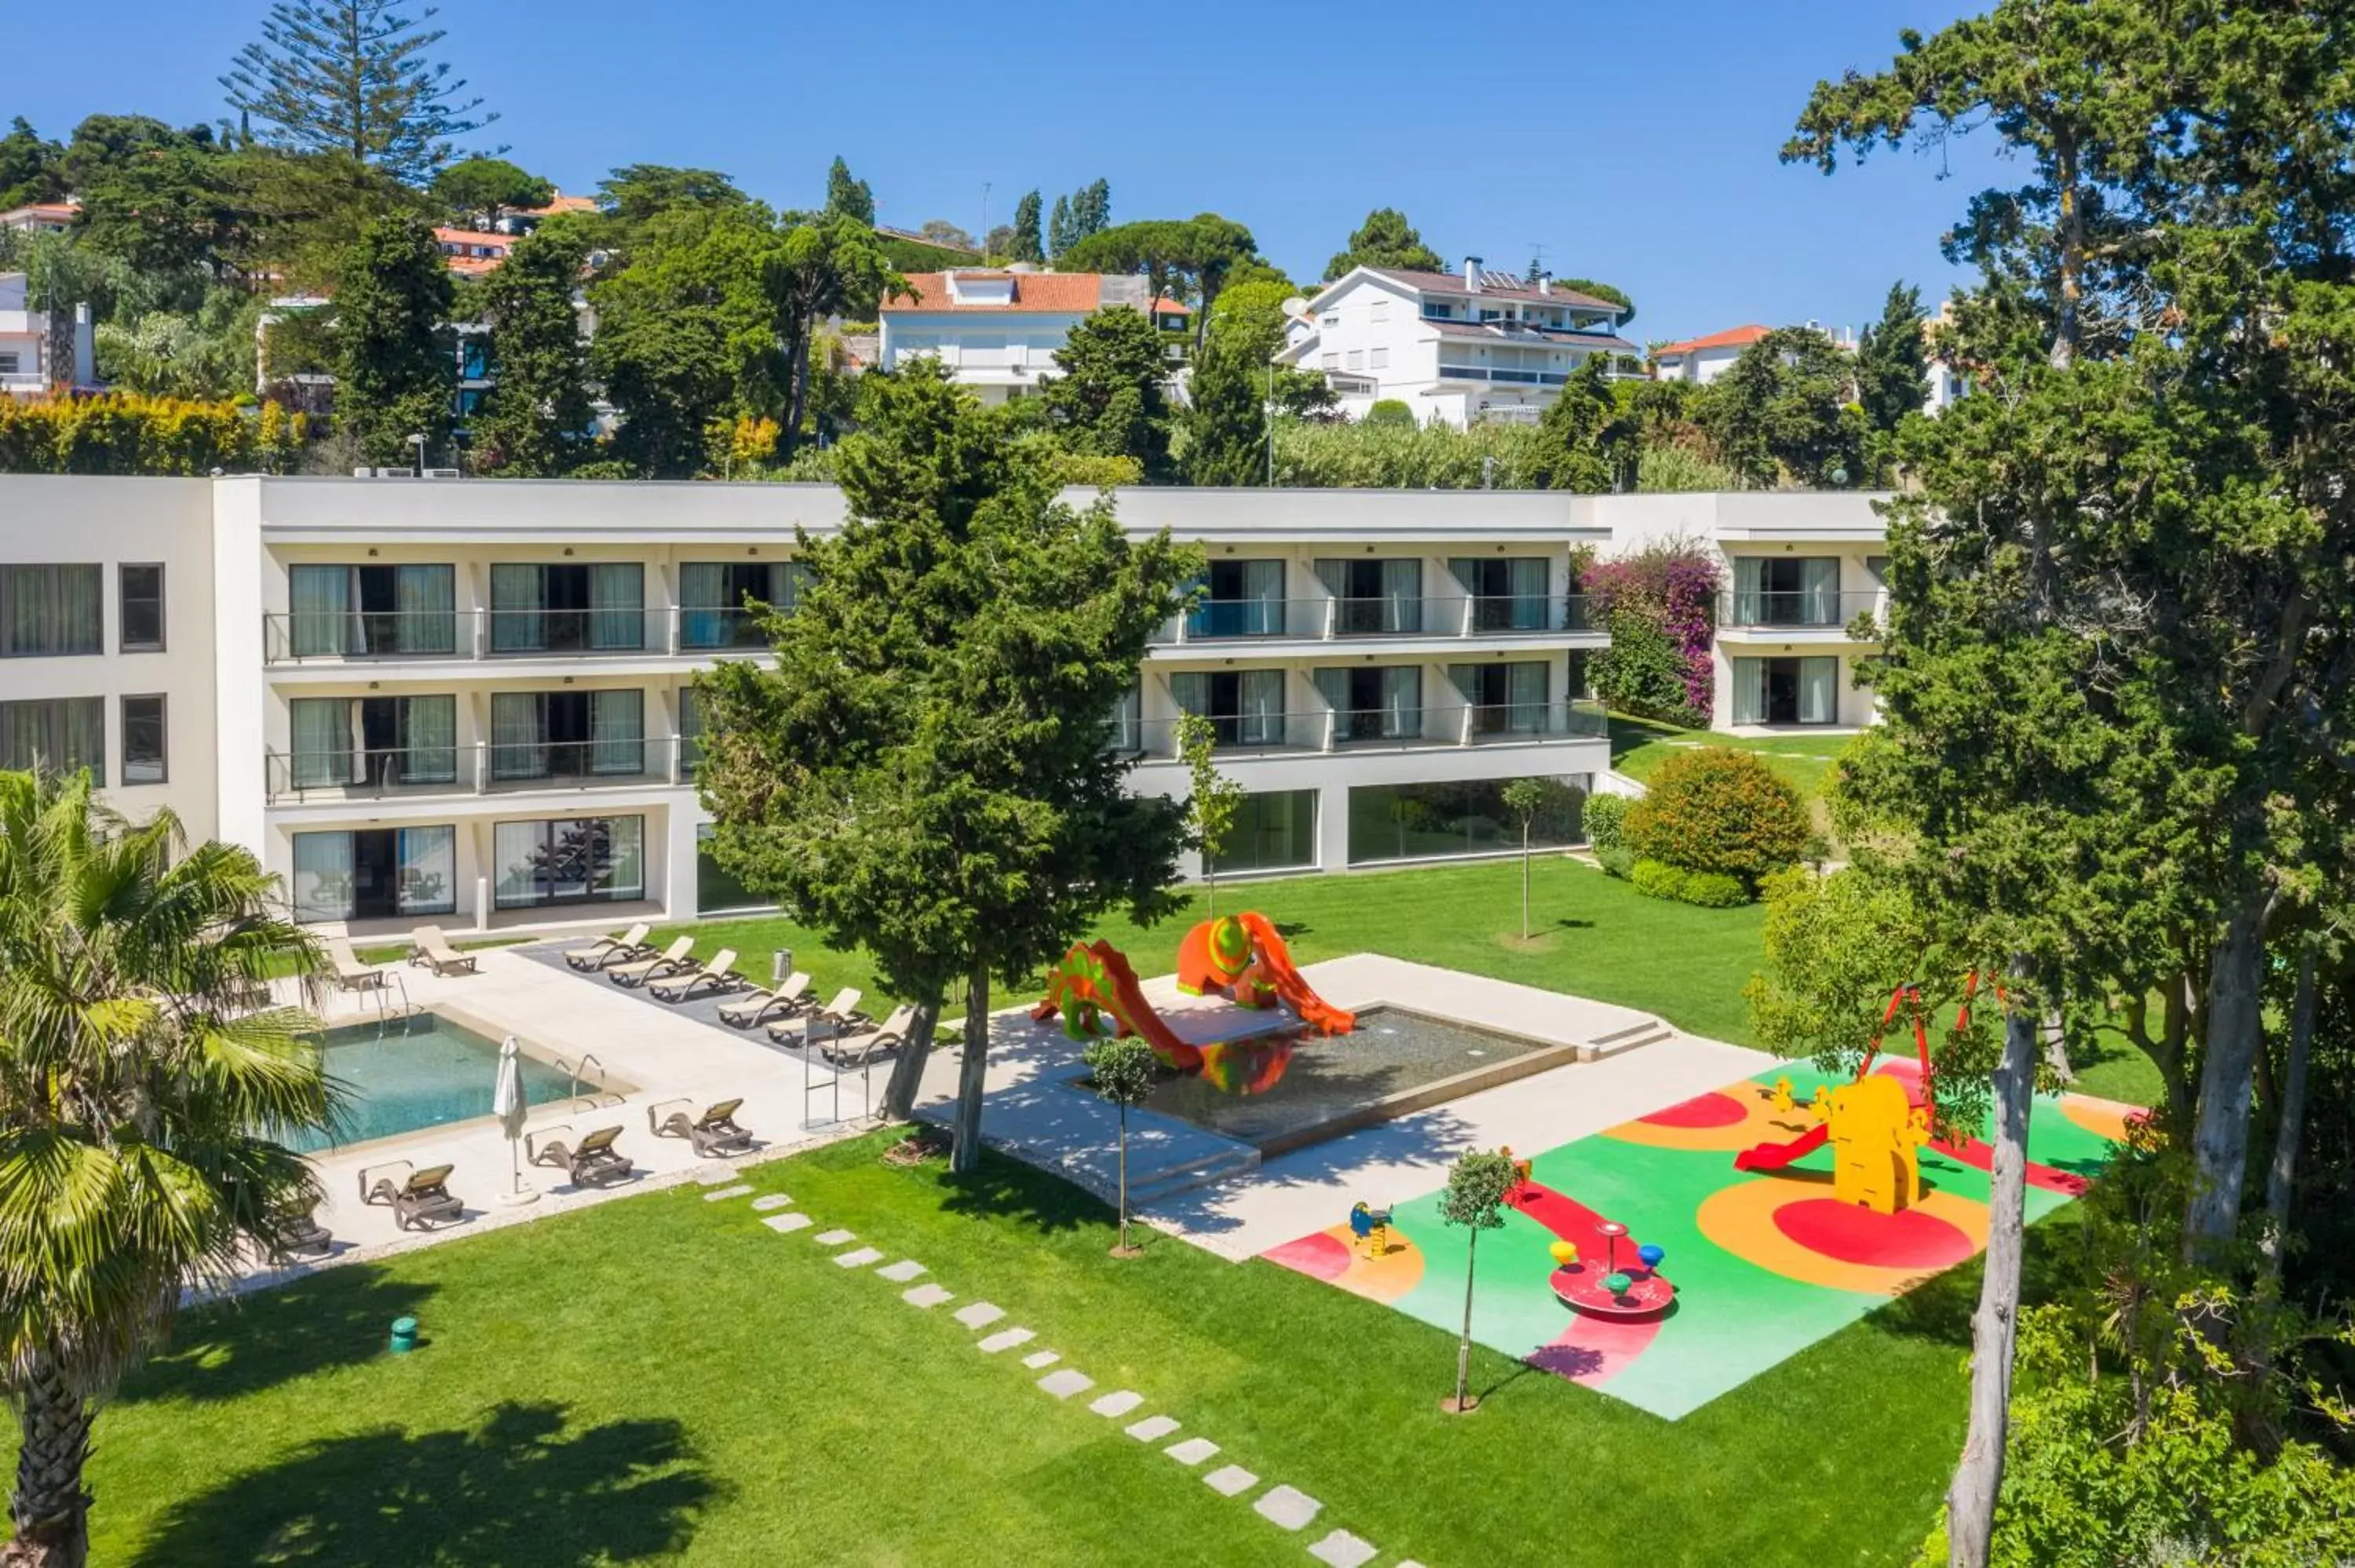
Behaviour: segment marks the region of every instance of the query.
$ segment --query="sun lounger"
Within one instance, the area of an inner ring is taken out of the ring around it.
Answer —
[[[653,984],[649,989],[659,1000],[672,1003],[681,1002],[705,991],[730,992],[748,983],[733,968],[737,956],[734,949],[722,948],[708,965],[691,966],[689,969],[674,976],[669,984]]]
[[[855,1011],[863,995],[858,988],[844,987],[823,1007],[811,1009],[799,1018],[771,1025],[769,1032],[772,1039],[781,1044],[805,1044],[812,1028],[818,1022],[833,1023],[838,1031],[854,1022],[865,1022],[864,1015]]]
[[[648,924],[642,922],[632,925],[621,937],[602,937],[586,945],[569,949],[564,954],[566,963],[576,970],[593,971],[619,962],[631,960],[651,955],[645,940],[651,930]]]
[[[397,1228],[407,1229],[463,1219],[463,1202],[449,1192],[445,1184],[454,1167],[447,1164],[410,1170],[404,1181],[397,1182],[388,1176],[378,1176],[371,1184],[368,1169],[360,1172],[362,1202],[373,1204],[388,1204],[394,1209]]]
[[[690,955],[693,945],[692,936],[682,935],[659,955],[639,959],[611,967],[604,971],[614,983],[626,987],[637,987],[694,967]]]
[[[282,1209],[267,1222],[264,1234],[270,1255],[276,1259],[310,1253],[326,1255],[333,1252],[332,1234],[316,1221],[313,1204]]]
[[[903,1045],[906,1033],[912,1023],[913,1007],[902,1006],[895,1010],[880,1025],[861,1033],[838,1036],[825,1041],[821,1047],[824,1055],[837,1065],[847,1068],[864,1068],[878,1055]]]
[[[603,1185],[626,1179],[634,1173],[633,1165],[613,1147],[623,1128],[614,1126],[594,1130],[569,1148],[561,1139],[551,1139],[535,1149],[531,1156],[533,1164],[562,1168],[574,1186]]]
[[[427,924],[413,930],[409,962],[424,963],[438,976],[475,973],[478,959],[474,955],[462,953],[453,948],[440,927]]]
[[[710,1105],[698,1117],[690,1118],[687,1110],[677,1108],[657,1121],[656,1107],[649,1107],[648,1118],[655,1137],[686,1137],[698,1157],[725,1157],[750,1151],[754,1145],[751,1134],[732,1119],[743,1102],[740,1097]]]
[[[346,938],[329,938],[325,943],[338,988],[346,991],[379,988],[384,984],[384,968],[362,963],[354,952]]]
[[[791,1018],[808,1005],[812,977],[797,970],[774,989],[756,989],[741,998],[722,1005],[718,1012],[722,1022],[736,1029],[750,1029],[776,1018]]]

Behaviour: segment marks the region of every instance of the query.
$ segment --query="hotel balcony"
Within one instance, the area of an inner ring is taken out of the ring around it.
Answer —
[[[673,736],[599,740],[473,744],[389,749],[354,748],[320,752],[265,751],[265,801],[271,805],[689,787],[700,752],[696,737]]]
[[[1590,637],[1598,647],[1607,641],[1607,629],[1588,624],[1585,599],[1578,596],[1458,595],[1443,597],[1318,598],[1293,599],[1225,599],[1199,601],[1191,610],[1165,623],[1150,641],[1158,652],[1209,645],[1397,641],[1417,645],[1444,641],[1464,641],[1555,638],[1575,647]]]
[[[483,662],[539,659],[611,659],[764,654],[771,649],[758,616],[743,608],[696,607],[631,608],[610,609],[266,612],[264,618],[264,662],[272,667],[391,662]]]
[[[1427,751],[1607,737],[1603,705],[1584,700],[1538,704],[1453,705],[1435,707],[1209,715],[1216,755],[1224,758],[1373,751]],[[1146,764],[1180,762],[1181,719],[1112,722],[1107,727],[1107,747]]]
[[[1721,596],[1718,630],[1721,641],[1852,641],[1846,629],[1860,617],[1878,616],[1885,607],[1885,596],[1878,589],[1847,591],[1764,590],[1732,592]]]

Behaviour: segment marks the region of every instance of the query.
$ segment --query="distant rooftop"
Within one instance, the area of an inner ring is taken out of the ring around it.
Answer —
[[[1771,329],[1764,325],[1753,323],[1689,340],[1664,345],[1655,350],[1653,355],[1656,360],[1707,350],[1724,348],[1745,348],[1768,334]]]

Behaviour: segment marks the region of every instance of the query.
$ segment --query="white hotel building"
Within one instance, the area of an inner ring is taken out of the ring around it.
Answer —
[[[691,673],[719,658],[765,656],[741,607],[746,597],[790,602],[797,528],[822,535],[841,523],[840,493],[823,485],[237,478],[154,480],[0,476],[0,766],[87,762],[127,814],[171,806],[193,833],[246,843],[286,880],[302,917],[368,936],[436,920],[454,930],[520,930],[714,913],[750,902],[698,849],[709,819],[697,800]],[[1541,493],[1136,489],[1118,494],[1121,519],[1138,534],[1167,527],[1207,554],[1207,598],[1157,636],[1108,739],[1136,757],[1134,788],[1175,796],[1189,788],[1173,733],[1181,711],[1213,720],[1223,769],[1252,795],[1221,874],[1364,867],[1509,851],[1502,784],[1538,776],[1583,790],[1609,768],[1600,712],[1584,701],[1583,659],[1605,644],[1569,590],[1575,548],[1614,549],[1628,520],[1754,529],[1817,506],[1859,514],[1859,497],[1614,497]]]

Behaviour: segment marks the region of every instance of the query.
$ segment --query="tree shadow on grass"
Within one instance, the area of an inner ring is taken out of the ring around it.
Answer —
[[[415,1315],[438,1288],[430,1283],[389,1277],[376,1266],[347,1266],[283,1288],[257,1292],[204,1308],[179,1319],[166,1352],[155,1358],[122,1391],[124,1401],[168,1398],[209,1401],[233,1399],[335,1366],[360,1363],[385,1351],[390,1325],[398,1318]]]
[[[1971,1320],[1982,1289],[1984,1254],[1968,1263],[1941,1272],[1870,1314],[1868,1320],[1888,1330],[1912,1338],[1926,1339],[1967,1350],[1972,1344]],[[2022,1263],[2021,1299],[2028,1304],[2050,1301],[2078,1279],[2073,1252],[2081,1239],[2076,1223],[2062,1215],[2052,1223],[2031,1224],[2027,1231]]]
[[[567,1435],[563,1405],[500,1404],[481,1426],[410,1434],[395,1427],[314,1442],[266,1468],[250,1471],[172,1508],[134,1561],[136,1568],[207,1568],[259,1563],[377,1568],[446,1563],[478,1568],[559,1568],[637,1562],[675,1555],[687,1545],[698,1512],[719,1494],[675,1421],[617,1421]]]
[[[943,1193],[942,1209],[948,1213],[986,1216],[1044,1232],[1074,1231],[1085,1226],[1103,1224],[1113,1218],[1112,1207],[1072,1183],[1047,1174],[1012,1158],[985,1150],[978,1170],[966,1175],[944,1171],[937,1178]]]

